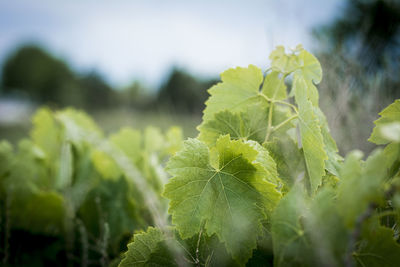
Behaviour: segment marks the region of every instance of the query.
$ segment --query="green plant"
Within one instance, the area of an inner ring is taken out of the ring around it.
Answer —
[[[3,264],[39,266],[48,265],[68,266],[93,264],[105,266],[112,260],[119,261],[119,255],[134,231],[154,224],[163,219],[166,202],[158,196],[167,176],[161,167],[162,162],[181,145],[182,134],[179,128],[173,127],[163,135],[158,128],[149,127],[143,132],[127,128],[106,137],[93,121],[85,113],[70,109],[55,112],[43,107],[33,116],[33,128],[29,138],[20,141],[16,150],[6,141],[0,142],[0,236],[1,240],[0,253]]]
[[[338,153],[335,141],[331,136],[325,117],[318,105],[317,83],[321,81],[322,71],[318,60],[299,45],[288,54],[281,46],[271,53],[271,67],[264,73],[256,66],[226,70],[221,76],[222,81],[211,88],[197,138],[182,142],[182,130],[174,127],[163,134],[156,128],[148,127],[142,132],[127,127],[107,137],[84,112],[68,109],[55,112],[43,107],[33,117],[33,129],[29,138],[21,140],[16,150],[6,141],[0,142],[0,254],[3,265],[112,266],[271,266],[396,266],[400,264],[399,226],[400,202],[400,99],[382,111],[369,140],[384,147],[374,151],[364,160],[361,151],[353,151],[343,159]]]
[[[264,73],[255,66],[226,70],[221,76],[222,82],[209,89],[210,97],[206,103],[198,138],[185,141],[182,149],[169,160],[165,169],[172,177],[165,186],[163,196],[170,200],[168,210],[172,220],[172,227],[150,228],[145,232],[136,234],[120,266],[184,265],[209,266],[270,266],[394,266],[400,264],[399,223],[400,105],[399,99],[383,111],[369,140],[387,147],[374,151],[364,162],[360,151],[351,152],[343,161],[330,134],[325,117],[318,106],[318,92],[315,85],[321,81],[322,71],[318,60],[300,46],[287,54],[281,46],[271,53],[271,67]]]

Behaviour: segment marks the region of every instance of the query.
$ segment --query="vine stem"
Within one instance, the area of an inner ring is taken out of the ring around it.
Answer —
[[[199,233],[197,244],[196,249],[196,261],[195,261],[198,267],[200,267],[199,251],[200,242],[202,234],[203,229],[202,227]]]
[[[260,92],[259,95],[269,102],[272,103],[276,103],[284,105],[291,107],[296,114],[298,113],[298,111],[297,107],[292,104],[285,101],[280,100],[272,99],[265,95],[264,93]]]
[[[298,112],[297,108],[293,105],[284,101],[276,100],[268,98],[265,94],[261,93],[258,93],[269,102],[270,102],[270,105],[268,117],[268,126],[266,136],[264,142],[264,143],[268,142],[268,140],[271,134],[288,123],[292,120],[298,117]],[[293,108],[296,114],[288,118],[287,119],[276,126],[272,126],[272,124],[273,108],[275,103],[283,104]]]
[[[271,102],[269,110],[268,119],[268,126],[266,136],[264,142],[265,144],[268,141],[269,137],[272,132],[273,129],[272,124],[272,119],[274,103],[272,102]]]
[[[276,126],[273,127],[272,132],[274,131],[278,131],[277,130],[285,125],[294,119],[298,118],[298,117],[297,113],[296,115],[294,115],[290,117]]]

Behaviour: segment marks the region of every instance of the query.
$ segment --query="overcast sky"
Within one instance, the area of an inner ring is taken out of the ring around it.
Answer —
[[[8,54],[23,42],[36,42],[43,45],[57,56],[64,59],[76,69],[82,71],[97,69],[109,82],[119,86],[126,84],[135,79],[141,80],[151,85],[157,85],[173,65],[185,68],[194,73],[205,76],[213,76],[230,67],[254,64],[264,68],[269,64],[268,56],[274,46],[282,44],[291,48],[300,42],[311,51],[313,46],[310,34],[312,27],[329,22],[340,10],[343,0],[291,0],[237,1],[233,0],[173,1],[160,0],[134,1],[122,0],[110,1],[88,0],[84,1],[17,0],[0,2],[0,65]]]

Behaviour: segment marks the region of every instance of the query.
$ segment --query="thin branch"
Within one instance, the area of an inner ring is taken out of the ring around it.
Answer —
[[[353,252],[355,249],[357,241],[361,235],[362,225],[366,220],[372,216],[374,211],[377,207],[377,203],[371,202],[368,206],[367,210],[358,217],[356,221],[354,230],[352,234],[351,235],[349,245],[346,253],[345,266],[348,267],[353,267],[354,263],[352,259],[353,255]]]
[[[273,132],[279,130],[279,128],[283,127],[284,126],[288,123],[294,119],[298,118],[298,117],[297,113],[296,115],[294,115],[290,117],[276,126],[274,126],[272,130]]]
[[[273,107],[273,103],[271,103],[269,111],[268,120],[268,126],[266,136],[264,142],[265,144],[268,141],[269,137],[272,132],[273,127],[272,126],[272,119]]]
[[[298,111],[297,107],[292,104],[285,101],[281,100],[272,99],[265,95],[264,93],[260,92],[259,91],[259,95],[264,98],[267,102],[272,103],[276,103],[288,106],[289,108],[290,106],[297,115]]]
[[[196,257],[195,261],[198,267],[200,267],[199,251],[200,242],[202,234],[203,228],[201,228],[199,233],[196,249]]]

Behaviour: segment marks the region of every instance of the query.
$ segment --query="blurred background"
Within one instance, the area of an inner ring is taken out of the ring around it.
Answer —
[[[294,47],[300,42],[321,61],[324,77],[320,86],[320,106],[327,116],[332,133],[338,144],[341,155],[356,148],[369,152],[373,147],[367,140],[379,111],[400,96],[400,2],[393,0],[375,0],[241,1],[155,1],[78,1],[22,0],[0,2],[0,138],[15,142],[27,134],[31,126],[30,117],[38,107],[44,105],[54,108],[71,106],[88,111],[106,132],[117,131],[122,125],[141,129],[148,125],[158,126],[164,129],[171,125],[183,126],[185,137],[197,136],[195,127],[199,124],[204,103],[208,96],[207,89],[219,80],[219,73],[231,67],[253,64],[265,69],[269,66],[268,54],[278,45]]]

